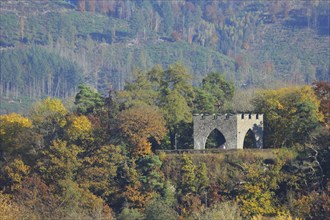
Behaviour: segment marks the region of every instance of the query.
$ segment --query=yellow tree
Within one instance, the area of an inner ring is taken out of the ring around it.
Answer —
[[[252,164],[242,164],[245,174],[243,183],[240,187],[240,191],[236,198],[239,205],[240,205],[242,214],[252,217],[258,215],[265,216],[274,215],[281,210],[280,204],[275,195],[276,190],[279,188],[279,183],[283,180],[284,176],[281,172],[284,162],[279,161],[274,165],[270,165],[266,168],[262,166],[256,162]]]
[[[18,190],[22,187],[22,183],[25,177],[26,178],[27,177],[30,171],[30,167],[24,164],[24,162],[20,159],[14,159],[13,161],[6,166],[4,168],[4,179],[2,180],[4,183],[4,185],[8,187],[10,191],[14,191]],[[1,177],[0,180],[2,179]]]
[[[54,140],[60,136],[63,129],[67,122],[66,117],[67,113],[68,113],[66,109],[61,100],[57,99],[46,98],[46,99],[38,102],[34,104],[30,112],[30,117],[37,132],[43,136],[46,145],[50,144]]]
[[[315,93],[319,99],[321,103],[320,104],[320,109],[324,115],[325,117],[325,121],[326,125],[330,130],[330,83],[324,81],[320,81],[318,82],[314,82],[312,85],[313,88]]]
[[[161,113],[158,108],[144,104],[144,105],[135,106],[127,110],[122,111],[119,115],[119,126],[124,135],[129,139],[130,145],[130,151],[133,156],[139,156],[151,154],[151,145],[150,138],[153,138],[156,142],[160,143],[160,142],[166,133],[165,123]]]
[[[307,86],[301,87],[291,87],[274,90],[267,90],[261,91],[253,101],[256,112],[263,113],[265,114],[265,145],[268,147],[277,147],[290,146],[293,144],[298,143],[303,144],[308,140],[312,131],[323,121],[324,117],[320,110],[320,102],[311,87]]]
[[[92,126],[92,124],[89,119],[85,116],[79,116],[73,115],[68,117],[67,127],[66,128],[66,132],[68,136],[68,138],[72,140],[83,139],[87,138],[91,136]]]
[[[4,115],[0,115],[0,153],[10,153],[20,147],[20,143],[17,142],[20,140],[19,136],[21,136],[26,130],[31,128],[32,126],[32,122],[27,118],[15,113],[10,113],[12,114]]]
[[[82,187],[87,188],[96,195],[108,200],[115,199],[109,194],[114,194],[119,187],[115,184],[115,180],[117,173],[118,167],[120,163],[125,160],[122,150],[119,146],[107,145],[105,146],[97,147],[93,149],[88,152],[88,156],[84,157],[82,161],[82,165],[79,169],[77,180]]]
[[[11,199],[10,195],[4,194],[1,190],[0,193],[0,205],[1,215],[1,219],[5,220],[20,219],[24,218],[22,212],[22,208]]]
[[[41,123],[46,119],[54,119],[56,123],[57,122],[63,125],[63,118],[67,113],[67,111],[61,100],[57,99],[56,98],[52,99],[48,97],[45,100],[35,103],[32,108],[30,114],[31,120],[32,118],[33,123],[37,123],[35,124]]]
[[[69,145],[66,141],[58,140],[58,139],[53,141],[49,147],[41,152],[41,156],[37,162],[36,168],[46,182],[47,183],[57,183],[61,180],[72,179],[75,175],[78,168],[81,164],[81,159],[78,158],[78,154],[82,152],[82,151],[78,146],[74,145]]]

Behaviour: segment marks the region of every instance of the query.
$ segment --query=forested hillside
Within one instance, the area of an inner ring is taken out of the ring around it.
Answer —
[[[297,219],[330,219],[330,83],[330,4],[328,0],[293,1],[265,0],[176,0],[170,1],[150,0],[0,0],[0,219],[79,219],[164,220]],[[264,149],[256,149],[256,140],[252,130],[245,133],[243,149],[219,149],[227,140],[216,128],[207,136],[205,151],[193,150],[193,115],[200,114],[230,118],[241,112],[263,113],[263,137]]]
[[[244,149],[218,149],[222,142],[218,135],[221,131],[210,133],[206,143],[206,150],[193,150],[192,123],[192,113],[219,114],[233,112],[235,88],[234,83],[225,80],[224,74],[212,73],[203,78],[201,86],[191,86],[191,77],[183,65],[175,64],[166,69],[156,66],[148,71],[141,71],[135,74],[133,80],[120,91],[110,91],[105,98],[91,87],[80,85],[74,99],[74,105],[69,109],[57,98],[48,98],[34,103],[26,116],[15,113],[0,115],[0,219],[8,220],[21,219],[82,219],[155,220],[187,220],[296,219],[330,219],[330,147],[329,140],[330,83],[318,82],[310,86],[294,86],[272,90],[262,90],[253,96],[251,111],[264,113],[264,147],[269,149],[248,149],[256,147],[254,136],[247,132],[244,141]],[[229,113],[227,117],[237,117]],[[220,108],[216,103],[222,103]]]
[[[157,64],[167,67],[171,63],[182,62],[193,77],[193,84],[198,85],[206,74],[213,71],[223,72],[227,79],[233,80],[238,88],[275,86],[279,84],[308,84],[315,80],[329,80],[329,27],[330,5],[329,1],[265,1],[261,0],[245,1],[102,1],[90,0],[3,0],[1,4],[0,32],[1,80],[1,112],[21,111],[30,101],[47,96],[53,96],[63,98],[72,96],[80,83],[87,83],[105,93],[110,83],[114,89],[123,89],[126,81],[132,80],[133,72],[138,69],[146,70]]]

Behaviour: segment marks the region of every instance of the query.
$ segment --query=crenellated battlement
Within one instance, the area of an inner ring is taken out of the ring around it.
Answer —
[[[199,119],[201,120],[206,119],[210,120],[211,119],[215,120],[218,119],[229,119],[235,115],[231,114],[227,113],[229,114],[205,114],[201,113],[203,114],[194,114],[194,119]]]
[[[207,119],[209,120],[213,119],[214,120],[218,119],[222,120],[221,119],[225,120],[232,119],[249,120],[258,120],[262,121],[263,119],[263,114],[242,113],[232,114],[228,113],[224,114],[205,114],[201,113],[203,114],[194,114],[193,118],[199,120],[197,119],[203,120]]]
[[[205,149],[206,140],[211,132],[215,129],[222,133],[226,141],[225,145],[226,149],[242,149],[244,140],[246,133],[250,130],[254,133],[255,137],[256,147],[261,149],[263,145],[263,114],[243,113],[238,113],[234,114],[230,113],[224,114],[193,114],[194,130],[194,149]]]
[[[259,114],[245,113],[239,113],[241,114],[237,114],[238,118],[242,120],[263,120],[263,114]]]

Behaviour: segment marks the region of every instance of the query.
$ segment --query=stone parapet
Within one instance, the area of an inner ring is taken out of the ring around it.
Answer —
[[[227,149],[243,149],[244,140],[246,133],[250,130],[254,133],[255,137],[255,142],[256,148],[263,148],[263,114],[239,113],[241,114],[217,114],[209,115],[201,114],[193,116],[194,130],[194,149],[200,150],[205,149],[205,145],[208,137],[213,130],[217,130],[222,133],[226,140],[225,147]]]

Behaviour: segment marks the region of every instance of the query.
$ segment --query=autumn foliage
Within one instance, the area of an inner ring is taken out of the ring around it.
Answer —
[[[151,138],[159,144],[161,140],[162,140],[166,133],[165,123],[163,118],[160,112],[157,108],[146,105],[140,105],[142,106],[133,107],[127,110],[122,111],[119,115],[120,127],[124,135],[128,137],[132,146],[130,146],[131,151],[132,155],[137,156],[141,156],[151,154]]]
[[[0,116],[0,199],[1,219],[46,219],[50,218],[67,219],[176,219],[254,219],[270,218],[287,219],[293,218],[326,219],[329,214],[329,173],[327,169],[330,163],[327,135],[324,123],[328,113],[325,107],[328,99],[327,84],[317,82],[314,86],[290,87],[273,90],[260,90],[252,101],[256,112],[265,114],[266,146],[273,149],[263,150],[246,149],[239,151],[225,151],[218,153],[168,154],[164,152],[157,154],[157,149],[171,149],[174,145],[181,149],[182,145],[191,147],[192,111],[216,113],[231,109],[231,103],[234,92],[234,85],[226,80],[222,74],[212,73],[203,80],[201,87],[193,87],[186,69],[181,64],[174,64],[166,71],[158,66],[147,72],[138,72],[133,81],[127,84],[124,91],[119,91],[104,99],[97,91],[87,86],[80,86],[72,110],[68,110],[61,100],[49,98],[36,102],[27,117],[14,113]],[[93,1],[89,1],[88,7],[92,7]]]
[[[266,138],[266,147],[278,147],[289,146],[295,143],[304,143],[310,137],[311,133],[320,123],[324,121],[324,116],[320,109],[320,101],[310,86],[304,86],[302,87],[291,87],[274,90],[270,90],[260,91],[256,98],[253,100],[253,104],[257,112],[264,113],[267,123],[265,128]]]

